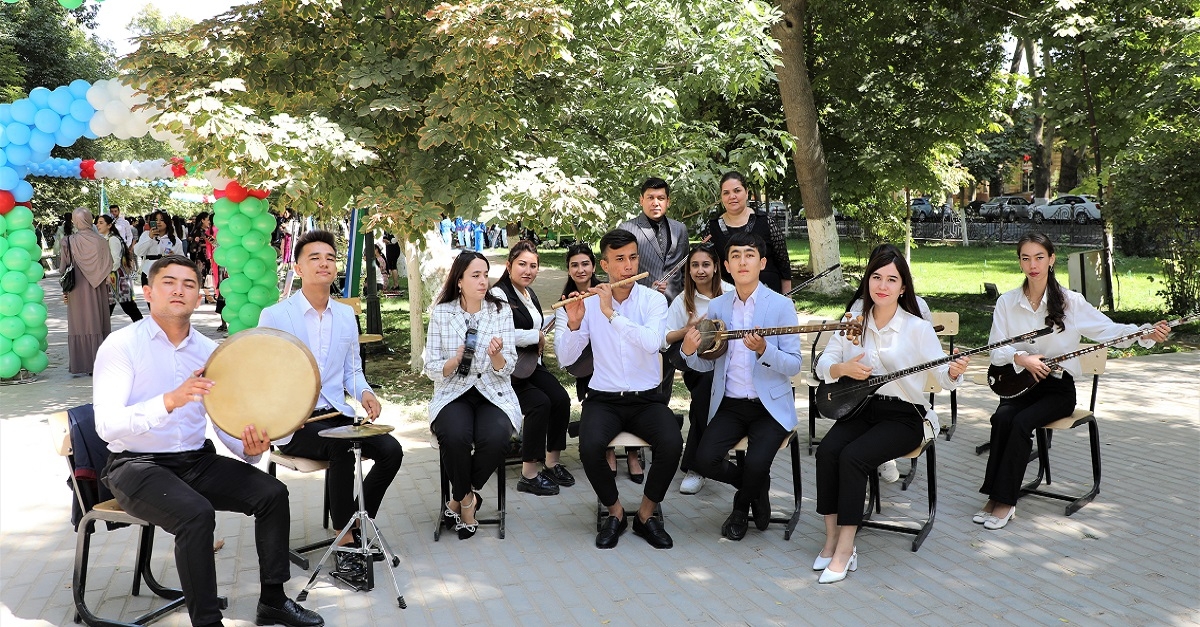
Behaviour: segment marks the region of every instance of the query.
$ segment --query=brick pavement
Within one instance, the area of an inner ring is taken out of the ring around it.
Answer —
[[[734,544],[718,536],[734,490],[710,482],[698,496],[680,496],[674,486],[663,507],[677,548],[657,552],[629,533],[612,552],[594,549],[594,496],[579,465],[573,440],[563,458],[581,482],[558,497],[535,497],[515,491],[516,470],[509,469],[507,540],[497,539],[494,527],[484,527],[468,542],[447,534],[436,544],[431,537],[437,511],[436,452],[428,447],[425,424],[409,422],[398,408],[387,407],[382,421],[394,424],[407,454],[377,522],[403,561],[397,571],[409,609],[397,609],[387,576],[377,568],[377,587],[369,593],[352,593],[324,577],[307,601],[332,625],[395,624],[627,624],[649,620],[666,624],[975,624],[996,623],[1131,625],[1192,624],[1200,621],[1200,545],[1196,523],[1200,510],[1200,354],[1192,352],[1112,361],[1102,383],[1099,406],[1104,475],[1099,497],[1072,517],[1063,517],[1063,503],[1030,496],[1020,502],[1018,517],[1006,529],[989,533],[968,519],[983,501],[977,491],[985,461],[973,448],[987,437],[987,418],[996,401],[987,389],[969,383],[960,394],[960,424],[952,442],[938,441],[938,518],[920,552],[910,553],[910,537],[867,529],[859,535],[860,569],[837,586],[818,586],[810,565],[824,534],[814,508],[813,460],[802,458],[803,511],[795,535],[785,543],[779,524]],[[62,366],[49,369],[37,382],[0,389],[0,625],[68,625],[72,615],[70,583],[75,537],[68,523],[70,497],[63,462],[50,451],[45,414],[89,400],[91,379],[69,377]],[[128,618],[151,607],[156,598],[128,596],[135,545],[130,530],[96,533],[88,597],[94,609]],[[219,513],[216,535],[226,543],[217,556],[220,592],[230,598],[226,625],[251,625],[258,587],[250,518]],[[292,543],[315,540],[327,533],[320,526],[321,484],[318,477],[279,471],[293,495]],[[1089,478],[1085,433],[1064,433],[1056,437],[1052,454],[1057,485],[1080,488]],[[924,461],[909,491],[883,485],[884,518],[923,512],[927,500]],[[791,502],[790,468],[786,453],[777,457],[773,471],[773,504],[780,511]],[[161,580],[177,582],[169,536],[159,531],[153,564]],[[51,360],[64,363],[66,330],[51,326]],[[633,507],[639,493],[623,472],[618,484],[625,504]],[[209,305],[196,315],[197,326],[209,333],[219,324]],[[182,609],[155,623],[170,627],[188,625]],[[302,587],[308,575],[293,567],[292,595]],[[495,510],[494,485],[487,486],[485,513]],[[60,305],[51,303],[51,318],[65,319]],[[49,302],[55,285],[46,281]]]

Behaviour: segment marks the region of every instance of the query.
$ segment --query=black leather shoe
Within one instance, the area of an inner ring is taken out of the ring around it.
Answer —
[[[255,623],[259,626],[280,624],[292,627],[320,627],[324,625],[324,620],[314,611],[304,608],[291,599],[287,599],[282,608],[275,608],[259,602],[257,607]]]
[[[525,492],[540,496],[558,495],[561,492],[559,487],[544,471],[540,471],[532,478],[523,477],[518,481],[517,488],[519,492]]]
[[[767,530],[769,526],[771,517],[771,508],[769,498],[769,485],[764,487],[759,496],[752,501],[751,506],[755,526],[758,530],[763,531]]]
[[[619,517],[610,515],[604,521],[596,539],[596,547],[600,549],[610,549],[616,546],[621,535],[627,529],[627,519],[623,516]]]
[[[633,532],[637,535],[642,537],[653,547],[657,549],[669,549],[673,547],[673,541],[670,535],[666,531],[661,521],[653,516],[645,522],[641,522],[636,514],[632,526]]]
[[[627,459],[627,470],[629,470],[630,480],[637,484],[643,484],[645,476],[644,473],[644,465],[643,468],[643,472],[633,473],[630,466],[628,458]],[[635,454],[638,458],[640,463],[640,454]]]
[[[744,538],[748,530],[748,517],[746,512],[734,510],[725,521],[722,526],[721,531],[722,536],[734,541],[739,541]]]
[[[557,464],[553,467],[544,467],[542,472],[560,487],[570,487],[575,485],[576,481],[572,474],[568,471],[564,465]]]

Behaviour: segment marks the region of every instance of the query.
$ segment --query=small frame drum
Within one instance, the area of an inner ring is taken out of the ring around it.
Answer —
[[[265,431],[268,438],[274,440],[291,434],[304,424],[317,404],[320,388],[320,374],[314,356],[302,341],[288,333],[270,328],[251,328],[237,333],[219,346],[210,357],[205,367],[204,376],[216,383],[202,401],[215,426],[234,437],[241,438],[246,425],[254,424]]]

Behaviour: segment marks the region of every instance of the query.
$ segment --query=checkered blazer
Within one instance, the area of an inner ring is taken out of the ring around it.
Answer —
[[[430,421],[435,420],[441,410],[472,387],[476,387],[482,395],[507,414],[515,431],[520,432],[522,421],[520,406],[511,384],[511,376],[516,364],[516,345],[511,308],[502,302],[499,312],[494,305],[486,301],[476,319],[478,335],[477,350],[468,375],[464,376],[453,373],[448,377],[442,377],[442,371],[447,361],[454,357],[459,347],[463,345],[468,327],[468,315],[457,302],[436,304],[432,309],[424,354],[424,372],[434,383],[435,387],[429,410]],[[485,347],[496,336],[501,338],[505,365],[499,372],[493,369]]]

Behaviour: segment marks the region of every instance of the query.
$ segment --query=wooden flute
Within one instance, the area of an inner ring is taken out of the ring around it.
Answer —
[[[649,272],[644,272],[620,281],[609,283],[610,287],[616,288],[631,284],[649,276]],[[570,303],[582,300],[595,294],[590,293],[582,294],[559,301],[552,305],[552,309],[558,309]]]

